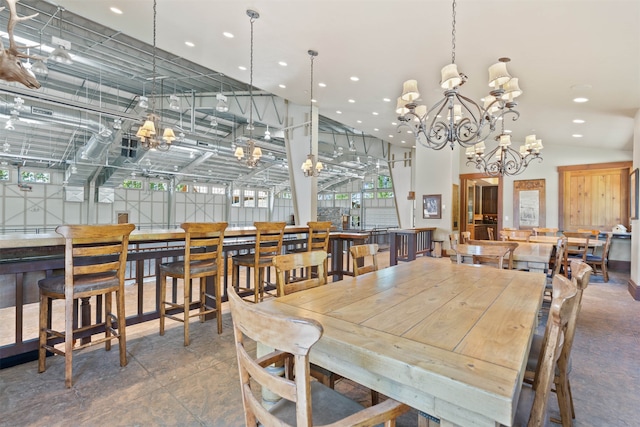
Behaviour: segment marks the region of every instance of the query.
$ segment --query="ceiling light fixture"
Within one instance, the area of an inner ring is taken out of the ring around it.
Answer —
[[[415,135],[418,142],[431,149],[440,150],[448,143],[453,150],[455,142],[464,147],[469,147],[484,141],[494,132],[497,120],[508,114],[514,114],[513,121],[519,117],[519,112],[514,109],[518,104],[513,100],[522,93],[518,85],[518,79],[511,77],[507,70],[508,58],[502,58],[489,68],[489,76],[490,96],[485,98],[483,107],[459,93],[459,88],[467,81],[467,76],[459,72],[455,63],[456,29],[456,0],[452,4],[452,52],[451,63],[442,68],[440,85],[444,90],[444,97],[429,109],[424,105],[417,105],[420,97],[416,80],[409,80],[403,83],[403,93],[398,100],[396,112],[403,123],[399,127],[408,126]]]
[[[152,65],[152,91],[151,100],[152,104],[151,113],[149,113],[143,125],[138,130],[136,135],[140,140],[143,149],[148,150],[158,150],[165,151],[169,150],[172,141],[176,139],[174,131],[169,127],[164,130],[162,138],[156,137],[160,131],[160,119],[155,113],[155,102],[156,98],[155,94],[156,86],[156,48],[157,6],[157,0],[153,1],[153,42]]]
[[[269,141],[271,140],[271,134],[269,130],[269,126],[267,124],[267,128],[264,134],[264,140]]]
[[[49,59],[61,64],[69,65],[73,63],[72,59],[70,55],[67,51],[67,49],[70,49],[70,43],[62,39],[62,25],[64,8],[58,6],[57,11],[59,14],[59,29],[60,39],[52,37],[52,43],[58,45],[50,54]]]
[[[221,93],[216,94],[217,103],[215,109],[219,112],[228,112],[229,108],[227,101],[227,97]],[[222,85],[221,87],[221,92],[222,90]]]
[[[317,177],[323,169],[323,163],[319,160],[316,162],[313,152],[313,66],[315,57],[319,54],[314,50],[307,50],[310,57],[310,93],[309,116],[309,153],[306,160],[302,164],[301,168],[305,177]]]
[[[170,95],[170,100],[169,107],[171,110],[178,111],[181,109],[180,104],[180,99],[174,94],[175,95]]]
[[[484,141],[466,149],[467,164],[475,164],[476,168],[491,176],[514,176],[523,172],[528,166],[532,160],[537,159],[541,162],[540,152],[543,148],[541,139],[536,139],[536,135],[530,135],[526,136],[524,144],[520,146],[519,151],[517,151],[511,147],[511,136],[504,129],[504,120],[502,120],[502,133],[494,138],[499,142],[497,147],[485,154],[485,146]]]
[[[259,17],[259,13],[250,9],[245,12],[250,18],[251,37],[250,38],[250,73],[249,96],[249,121],[246,128],[249,132],[249,137],[246,143],[247,145],[247,158],[245,158],[244,150],[241,146],[237,145],[234,155],[238,161],[245,163],[247,167],[252,168],[257,166],[262,155],[261,148],[256,146],[253,137],[254,124],[253,121],[253,59],[254,37],[253,24]]]

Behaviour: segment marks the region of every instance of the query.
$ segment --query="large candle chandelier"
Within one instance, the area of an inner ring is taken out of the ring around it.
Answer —
[[[466,148],[467,164],[475,164],[476,168],[491,176],[513,176],[522,173],[533,159],[543,160],[539,153],[543,148],[541,139],[536,139],[536,135],[530,135],[526,136],[524,144],[520,146],[519,151],[517,151],[511,147],[511,139],[510,135],[505,133],[503,120],[501,134],[495,138],[499,143],[497,147],[485,154],[485,143],[481,142],[472,147]]]
[[[507,69],[508,58],[502,58],[489,68],[489,79],[490,93],[485,99],[482,107],[469,98],[459,93],[459,89],[467,81],[467,76],[459,72],[455,63],[456,29],[456,1],[454,0],[452,10],[452,62],[441,69],[441,86],[444,90],[444,97],[429,109],[424,105],[419,105],[420,97],[416,80],[409,80],[403,83],[403,93],[398,99],[396,111],[402,124],[398,127],[408,126],[415,135],[418,142],[429,148],[441,150],[448,142],[452,149],[455,142],[464,147],[469,147],[486,140],[489,135],[494,132],[497,121],[508,114],[512,114],[515,121],[519,116],[519,112],[514,109],[518,104],[513,100],[522,93],[519,87],[517,78],[512,78]]]
[[[253,98],[252,94],[253,84],[253,49],[254,45],[253,38],[253,24],[259,17],[259,13],[253,10],[247,10],[246,12],[250,19],[251,34],[250,39],[250,73],[249,96],[249,121],[245,129],[250,132],[247,143],[247,156],[245,159],[245,153],[243,148],[238,145],[233,155],[241,162],[244,162],[248,168],[253,168],[257,166],[262,155],[261,149],[255,145],[255,141],[253,138],[254,123],[253,122]]]
[[[151,113],[149,113],[143,125],[137,130],[136,137],[139,138],[142,146],[146,150],[158,150],[165,151],[169,150],[172,141],[176,139],[175,133],[170,127],[166,128],[162,134],[162,138],[158,138],[158,133],[160,133],[160,118],[155,114],[156,88],[156,14],[157,1],[154,0],[153,7],[153,43],[152,66],[152,76]]]
[[[308,50],[311,65],[310,68],[310,98],[309,121],[309,153],[306,160],[302,165],[301,168],[305,177],[317,177],[323,169],[323,165],[321,161],[315,161],[315,157],[312,150],[313,142],[313,66],[314,60],[318,53],[316,50]]]

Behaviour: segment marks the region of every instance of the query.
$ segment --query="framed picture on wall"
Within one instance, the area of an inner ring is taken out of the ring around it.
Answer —
[[[437,195],[423,195],[423,218],[428,219],[441,219],[441,195],[439,194]]]
[[[534,180],[518,180],[514,181],[514,225],[516,229],[531,229],[535,227],[545,227],[546,223],[545,194],[545,179],[536,179]]]
[[[640,219],[639,204],[639,171],[637,167],[636,169],[631,172],[630,177],[630,187],[629,185],[630,193],[630,219]]]

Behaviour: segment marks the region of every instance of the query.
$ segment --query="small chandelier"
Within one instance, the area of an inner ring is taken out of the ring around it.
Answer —
[[[253,132],[254,128],[253,119],[253,97],[252,93],[253,85],[253,49],[254,45],[253,40],[253,24],[259,17],[259,13],[250,9],[245,12],[250,18],[251,33],[250,42],[250,76],[249,93],[250,97],[249,104],[249,121],[245,129],[249,131],[249,135],[247,143],[247,156],[245,159],[245,151],[241,146],[237,146],[234,155],[238,161],[243,162],[250,168],[255,168],[258,164],[262,154],[260,147],[257,147],[253,138]]]
[[[152,78],[151,113],[149,113],[143,125],[137,130],[136,137],[140,139],[142,148],[146,150],[156,150],[165,151],[169,150],[171,144],[176,138],[174,131],[170,128],[166,128],[162,134],[162,138],[157,137],[160,130],[160,118],[155,114],[156,88],[156,14],[157,0],[154,0],[153,7],[153,37]]]
[[[517,120],[519,112],[514,109],[518,104],[513,100],[522,93],[518,85],[518,79],[511,77],[506,66],[510,58],[502,58],[489,68],[489,85],[492,89],[485,99],[482,107],[469,98],[459,93],[459,89],[467,81],[467,76],[459,72],[455,63],[456,1],[454,0],[452,18],[452,62],[441,69],[441,86],[444,90],[444,97],[429,109],[424,105],[418,105],[420,95],[416,80],[409,80],[403,83],[403,93],[398,99],[396,111],[402,124],[397,127],[408,126],[415,135],[418,142],[431,149],[440,150],[448,143],[453,150],[455,142],[464,147],[469,147],[484,141],[494,132],[497,121],[508,114],[513,114],[513,120]]]
[[[319,54],[314,50],[307,50],[310,57],[310,102],[309,125],[309,153],[306,160],[302,164],[301,168],[305,177],[317,177],[323,169],[323,164],[319,159],[316,164],[314,153],[312,152],[313,134],[312,130],[313,118],[313,65],[315,57]]]
[[[511,147],[511,137],[504,132],[504,124],[503,122],[501,134],[494,138],[499,142],[497,147],[485,154],[485,143],[481,142],[472,147],[466,148],[467,164],[475,164],[476,168],[491,176],[513,176],[522,173],[528,166],[532,160],[537,159],[541,162],[544,159],[540,156],[540,152],[543,148],[541,139],[536,139],[536,135],[530,135],[526,136],[524,144],[520,146],[519,151],[517,151]]]

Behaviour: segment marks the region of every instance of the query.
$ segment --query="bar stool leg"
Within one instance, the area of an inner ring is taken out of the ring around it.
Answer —
[[[165,331],[165,310],[166,290],[166,276],[163,271],[160,274],[160,298],[159,309],[160,313],[159,314],[160,326],[159,335],[163,336]]]
[[[191,279],[187,280],[187,277],[185,277],[183,283],[183,294],[184,298],[183,303],[183,328],[184,342],[184,346],[189,346],[190,342],[189,333],[189,317],[191,281]]]

